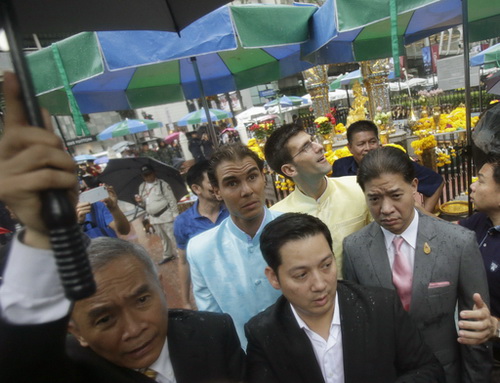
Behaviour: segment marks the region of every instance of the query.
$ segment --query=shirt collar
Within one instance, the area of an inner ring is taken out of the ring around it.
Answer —
[[[340,325],[340,314],[338,302],[338,295],[336,290],[335,296],[334,309],[334,313],[330,327],[330,329],[335,325]],[[291,303],[290,302],[290,306],[293,314],[298,324],[301,329],[305,329],[309,331],[314,332],[314,331],[310,329],[308,325],[304,322],[295,309]]]
[[[157,380],[164,381],[175,381],[175,376],[172,363],[170,358],[168,346],[168,339],[166,338],[161,352],[158,358],[149,368],[157,372],[158,373]],[[163,378],[162,380],[158,379],[159,377]]]
[[[243,240],[248,241],[252,241],[256,240],[258,243],[260,236],[260,234],[264,227],[268,222],[267,220],[269,216],[269,212],[267,208],[263,206],[264,212],[262,221],[258,230],[253,238],[246,233],[237,226],[234,222],[230,214],[228,218],[228,227],[233,234]]]
[[[194,218],[207,218],[199,214],[198,208],[199,204],[199,199],[197,199],[194,204],[193,207],[193,214]],[[224,203],[221,203],[220,205],[218,218],[224,210],[226,210]]]
[[[325,197],[329,195],[329,189],[333,187],[333,184],[330,183],[328,177],[325,176],[324,178],[326,182],[326,188],[318,199],[315,199],[316,202],[321,202],[321,200],[327,198]],[[311,198],[311,199],[313,198],[307,195],[301,190],[300,189],[298,185],[296,185],[296,191],[297,191],[305,197],[307,198]]]
[[[415,208],[414,210],[414,217],[412,221],[408,227],[403,233],[399,235],[415,250],[416,248],[416,243],[418,231],[419,213]],[[397,235],[381,227],[384,236],[386,248],[389,252],[393,239]]]

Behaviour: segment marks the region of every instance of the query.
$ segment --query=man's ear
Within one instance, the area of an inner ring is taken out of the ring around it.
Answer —
[[[413,194],[417,193],[418,187],[418,179],[416,178],[414,178],[411,184],[411,186],[413,190]]]
[[[196,184],[192,184],[190,187],[193,193],[194,193],[198,196],[199,195],[201,191],[201,187],[200,186]]]
[[[287,164],[282,165],[281,170],[283,173],[285,175],[290,178],[292,178],[297,175],[297,171],[294,165],[289,163],[285,163]]]
[[[223,200],[220,194],[220,188],[219,190],[218,186],[212,185],[213,190],[215,197],[216,195],[217,200],[222,201],[223,201]]]
[[[78,341],[82,347],[88,347],[89,345],[88,343],[81,334],[76,324],[73,319],[71,319],[68,325],[68,332],[72,334]]]
[[[280,290],[280,285],[278,277],[274,271],[268,266],[265,269],[265,274],[272,287],[278,290]]]

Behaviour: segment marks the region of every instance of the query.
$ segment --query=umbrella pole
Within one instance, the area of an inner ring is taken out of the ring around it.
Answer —
[[[349,94],[348,90],[349,92],[349,86],[345,86],[346,93],[347,99],[348,108],[350,109],[351,107]]]
[[[467,142],[466,146],[467,160],[467,172],[466,183],[467,189],[468,191],[472,181],[472,143],[471,120],[471,107],[470,84],[469,50],[469,36],[468,13],[468,0],[462,0],[463,36],[464,56],[464,70],[465,90],[466,122]],[[470,193],[468,193],[468,207],[469,215],[472,215],[472,203],[470,197]]]
[[[202,82],[198,66],[196,57],[191,57],[190,59],[192,63],[200,92],[201,97],[207,120],[209,133],[214,147],[216,150],[218,147],[218,140],[210,116],[209,108],[206,99]]]
[[[71,300],[83,299],[93,294],[96,290],[96,286],[87,256],[79,225],[77,224],[75,208],[69,199],[65,190],[46,190],[41,193],[42,203],[41,214],[48,230],[60,278],[67,298]],[[19,28],[13,7],[10,0],[0,0],[0,25],[3,25],[9,44],[13,64],[19,80],[25,108],[29,123],[34,126],[45,127],[38,102],[35,96],[33,83],[22,48],[21,39],[22,34]]]

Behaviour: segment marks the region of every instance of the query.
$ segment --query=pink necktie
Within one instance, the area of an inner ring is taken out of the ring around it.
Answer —
[[[395,248],[395,254],[392,272],[393,272],[393,283],[401,300],[403,307],[406,311],[409,311],[411,301],[412,285],[412,269],[406,256],[401,251],[401,247],[404,241],[405,240],[401,237],[396,236],[393,240],[393,244]]]

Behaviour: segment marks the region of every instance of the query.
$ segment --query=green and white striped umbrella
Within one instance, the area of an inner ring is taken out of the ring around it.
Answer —
[[[177,125],[182,126],[197,124],[203,123],[207,123],[206,113],[204,109],[202,109],[192,112],[183,117],[178,121],[177,120]],[[210,117],[211,121],[215,121],[233,117],[232,114],[223,110],[215,109],[209,109]]]
[[[126,119],[126,120],[116,123],[107,128],[102,132],[97,135],[98,140],[104,140],[116,137],[138,133],[162,127],[164,123],[157,121],[145,119]]]

